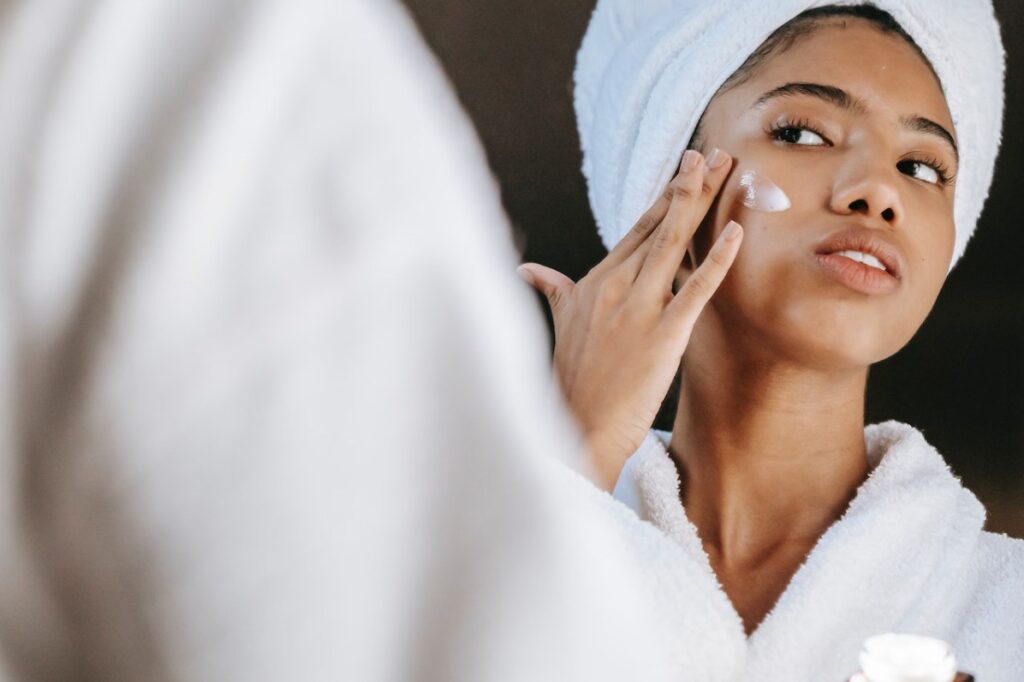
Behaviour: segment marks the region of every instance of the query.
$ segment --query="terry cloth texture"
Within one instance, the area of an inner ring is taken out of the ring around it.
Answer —
[[[627,521],[618,510],[609,509],[608,517],[624,527],[622,534],[636,539],[638,562],[648,567],[648,587],[660,596],[668,627],[676,627],[678,679],[807,681],[846,680],[859,669],[858,655],[867,636],[892,631],[941,637],[952,645],[960,668],[987,682],[1020,682],[1024,657],[1024,541],[984,531],[985,509],[917,429],[894,420],[866,426],[864,433],[870,473],[841,517],[823,533],[768,615],[747,638],[741,620],[718,581],[697,532],[680,500],[680,475],[667,449],[671,434],[654,430],[627,462],[606,505],[626,504],[637,516]],[[672,548],[650,541],[651,525],[660,529]],[[685,676],[691,670],[700,670],[700,676]]]
[[[482,146],[407,11],[395,0],[5,0],[0,12],[0,682],[397,682],[433,680],[448,682],[664,682],[639,581],[608,548],[605,518],[567,505],[549,469],[585,463],[581,441],[550,378],[547,332],[530,293],[513,271],[518,260]]]
[[[830,4],[857,5],[866,3],[822,0],[719,0],[599,0],[578,54],[575,75],[575,107],[590,201],[602,240],[610,250],[650,206],[675,173],[679,159],[704,110],[720,86],[774,30],[807,9]],[[943,86],[959,146],[960,162],[954,193],[956,237],[950,271],[963,253],[988,195],[1001,138],[1004,106],[1005,54],[991,0],[877,0],[871,4],[890,13],[916,42],[932,63]]]

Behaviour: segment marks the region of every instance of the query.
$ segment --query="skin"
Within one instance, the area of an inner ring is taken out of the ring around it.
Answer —
[[[728,151],[724,166],[679,173],[663,196],[609,255],[577,283],[546,267],[527,263],[521,273],[549,299],[555,323],[555,367],[565,398],[589,445],[596,484],[611,490],[625,461],[645,438],[681,360],[683,368],[680,399],[669,450],[680,472],[682,500],[718,578],[750,635],[762,621],[824,531],[839,518],[868,474],[864,438],[864,401],[869,367],[905,346],[927,318],[944,283],[954,244],[953,185],[934,184],[934,172],[907,159],[937,159],[955,176],[956,154],[940,137],[899,127],[899,116],[922,115],[952,132],[954,126],[938,82],[912,46],[860,19],[827,20],[793,46],[762,64],[748,81],[713,98],[704,115],[702,149]],[[899,289],[886,295],[865,295],[824,276],[812,254],[821,239],[855,223],[885,232],[902,252],[904,268]],[[763,93],[791,81],[838,86],[867,103],[866,113],[852,113],[807,95],[775,99],[760,109],[750,107]],[[777,214],[754,211],[743,206],[739,175],[748,168],[768,176],[788,194],[793,207]],[[781,117],[808,119],[826,138],[806,130],[785,143],[764,131]],[[742,238],[727,243],[721,235],[730,219],[742,225]]]

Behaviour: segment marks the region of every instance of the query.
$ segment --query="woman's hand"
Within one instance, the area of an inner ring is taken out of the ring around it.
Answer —
[[[690,242],[728,174],[732,161],[728,154],[717,150],[709,155],[706,168],[700,153],[690,150],[685,153],[679,171],[662,196],[602,261],[576,283],[561,273],[533,262],[520,266],[519,273],[545,296],[553,314],[555,331],[554,367],[560,386],[587,442],[601,487],[611,491],[627,458],[639,447],[649,431],[677,371],[697,317],[729,271],[741,242],[742,228],[732,220],[717,239],[704,262],[689,274],[677,294],[673,294],[673,283]]]

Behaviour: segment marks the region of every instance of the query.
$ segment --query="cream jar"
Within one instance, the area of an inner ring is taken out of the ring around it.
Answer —
[[[943,640],[920,635],[899,633],[885,633],[868,638],[864,643],[864,648],[859,658],[862,672],[858,679],[868,682],[954,682],[957,676],[957,664],[950,645]]]

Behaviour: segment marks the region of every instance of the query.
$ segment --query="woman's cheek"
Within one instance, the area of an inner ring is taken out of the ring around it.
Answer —
[[[907,283],[916,288],[923,288],[922,295],[926,300],[933,302],[938,295],[946,279],[955,244],[955,228],[948,216],[933,216],[919,222],[917,238],[907,240],[908,273]]]

